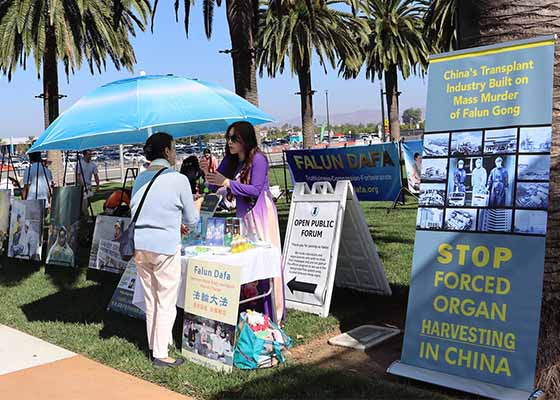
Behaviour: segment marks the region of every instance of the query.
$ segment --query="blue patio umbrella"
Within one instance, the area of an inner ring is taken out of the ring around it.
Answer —
[[[224,132],[231,123],[238,121],[246,121],[255,125],[273,121],[272,118],[239,96],[215,84],[171,75],[147,75],[113,82],[105,85],[82,98],[57,118],[40,136],[29,151],[58,150],[81,150],[112,145],[142,143],[152,134],[158,131],[164,131],[177,138],[204,134]]]

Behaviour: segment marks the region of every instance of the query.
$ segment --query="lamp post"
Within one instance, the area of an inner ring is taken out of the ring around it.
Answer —
[[[328,90],[325,91],[326,99],[326,104],[327,122],[328,141],[329,143],[331,142],[330,127],[330,120],[329,109],[329,105]]]
[[[381,128],[382,135],[382,140],[383,144],[386,140],[385,131],[385,117],[384,98],[385,93],[383,90],[382,86],[382,82],[380,82],[380,97],[381,103],[382,123],[381,121],[382,129]]]

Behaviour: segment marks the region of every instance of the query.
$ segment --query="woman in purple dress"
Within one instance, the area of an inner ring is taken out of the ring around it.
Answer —
[[[277,211],[269,188],[268,169],[268,163],[265,156],[258,147],[255,129],[249,122],[240,121],[229,126],[226,133],[226,145],[225,156],[215,173],[208,172],[208,166],[205,161],[201,161],[201,166],[206,175],[209,184],[227,188],[228,196],[236,197],[236,215],[242,219],[250,236],[263,241],[269,242],[273,246],[281,250]],[[282,320],[284,313],[283,279],[274,279],[274,289],[276,304],[275,316],[278,321]],[[267,297],[264,303],[264,313],[270,316],[274,316],[270,301]],[[268,281],[260,281],[259,286],[259,292],[268,291]]]

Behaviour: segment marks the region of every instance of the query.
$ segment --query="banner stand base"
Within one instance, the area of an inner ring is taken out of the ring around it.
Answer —
[[[532,393],[474,380],[431,370],[406,364],[399,361],[395,361],[388,367],[387,372],[391,374],[442,386],[465,392],[483,396],[498,400],[527,400],[531,398]]]
[[[396,209],[397,205],[400,201],[403,206],[405,203],[405,194],[407,194],[411,196],[418,201],[418,199],[417,195],[411,192],[407,187],[401,186],[401,188],[395,199],[392,204],[392,206],[387,209],[387,214],[389,214],[391,210]]]

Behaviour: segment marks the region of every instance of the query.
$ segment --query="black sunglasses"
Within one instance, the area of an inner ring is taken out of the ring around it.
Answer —
[[[238,136],[234,134],[235,135],[228,135],[226,139],[226,141],[231,141],[233,143],[237,143],[239,142],[239,138]]]

